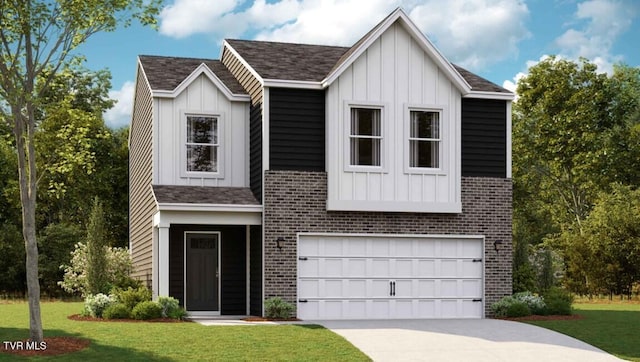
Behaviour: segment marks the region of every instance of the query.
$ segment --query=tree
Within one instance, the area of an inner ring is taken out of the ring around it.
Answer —
[[[119,23],[129,25],[134,18],[145,24],[154,24],[160,0],[85,0],[81,1],[65,0],[50,1],[46,0],[5,0],[0,7],[0,72],[0,117],[12,127],[18,159],[18,169],[23,237],[25,242],[27,287],[29,300],[30,340],[39,342],[43,340],[42,326],[40,312],[40,289],[38,279],[38,252],[36,236],[36,209],[37,181],[35,135],[37,127],[36,114],[43,101],[43,96],[48,90],[54,76],[63,70],[79,64],[82,58],[71,53],[90,37],[98,32],[115,30]]]
[[[105,252],[105,247],[107,247],[106,232],[102,202],[96,197],[93,203],[91,214],[87,228],[86,245],[87,243],[87,263],[86,267],[87,277],[87,290],[88,294],[108,293],[110,288],[108,284],[108,279],[104,272],[107,270],[107,260]]]

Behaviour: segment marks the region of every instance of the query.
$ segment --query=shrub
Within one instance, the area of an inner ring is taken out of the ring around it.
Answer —
[[[107,276],[107,282],[110,287],[126,288],[130,286],[139,286],[140,282],[130,277],[133,268],[132,259],[127,248],[104,247],[104,253],[107,259],[106,269],[101,272]],[[74,250],[71,254],[70,264],[60,266],[64,271],[64,275],[63,280],[57,283],[68,293],[79,293],[83,296],[88,295],[87,286],[87,280],[88,248],[86,243],[77,243]]]
[[[134,319],[143,320],[161,318],[162,314],[162,310],[161,306],[157,303],[152,301],[145,301],[136,305],[132,310],[131,315]]]
[[[525,302],[519,301],[515,301],[515,302],[509,305],[506,310],[506,316],[512,318],[519,317],[523,317],[531,315],[531,311],[527,304]]]
[[[159,296],[157,302],[161,308],[162,313],[162,317],[166,317],[174,319],[181,319],[186,317],[187,313],[183,308],[179,306],[179,301],[173,297]]]
[[[102,204],[97,197],[93,200],[93,204],[87,227],[87,234],[86,238],[87,248],[86,277],[85,291],[90,294],[107,293],[110,291],[111,287],[108,274],[104,272],[107,268],[108,260],[105,251],[107,245],[106,236],[106,228]]]
[[[493,313],[495,317],[506,317],[508,308],[513,304],[517,302],[516,301],[512,296],[505,296],[498,301],[494,303],[490,306],[490,308]]]
[[[265,314],[267,318],[285,319],[290,317],[290,316],[293,311],[293,306],[289,303],[278,297],[273,297],[265,300]]]
[[[113,303],[106,308],[103,312],[103,317],[107,319],[125,319],[130,317],[131,310],[125,305],[121,303]]]
[[[527,291],[514,294],[513,297],[515,300],[523,302],[527,305],[530,310],[531,314],[535,314],[540,315],[545,314],[546,309],[546,305],[543,297],[534,295],[530,292]]]
[[[85,302],[83,315],[87,315],[98,318],[102,318],[104,310],[116,301],[115,297],[111,295],[107,295],[99,293],[95,295],[90,295],[85,298]]]
[[[573,295],[569,292],[565,290],[560,288],[555,287],[548,290],[544,295],[545,300],[546,304],[546,310],[548,314],[555,315],[572,315],[572,304],[574,300]]]
[[[152,292],[147,288],[142,286],[135,289],[130,287],[125,290],[119,289],[117,288],[113,291],[119,302],[125,305],[129,310],[133,310],[135,306],[142,302],[151,301],[152,297]]]

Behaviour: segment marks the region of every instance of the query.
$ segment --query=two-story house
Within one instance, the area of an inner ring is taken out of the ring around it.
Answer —
[[[511,109],[512,93],[447,61],[402,10],[398,8],[351,47],[343,47],[242,40],[224,40],[220,60],[140,56],[130,139],[130,245],[137,276],[151,286],[155,295],[175,296],[192,315],[205,314],[262,315],[264,300],[277,295],[294,304],[300,319],[413,318],[482,318],[491,303],[511,292]]]

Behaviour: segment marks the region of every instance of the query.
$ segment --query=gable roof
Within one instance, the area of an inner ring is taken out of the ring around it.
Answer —
[[[397,8],[360,39],[351,47],[328,46],[305,44],[227,39],[223,45],[240,57],[253,72],[258,75],[263,86],[279,86],[282,82],[299,83],[295,86],[300,86],[306,83],[306,87],[321,89],[329,85],[334,80],[368,48],[383,32],[396,22],[400,23],[422,47],[424,51],[431,55],[439,66],[456,86],[468,97],[479,96],[494,96],[507,99],[513,98],[513,93],[459,66],[453,64],[446,60],[442,55],[415,25],[401,8]]]
[[[180,85],[203,64],[218,78],[231,93],[238,95],[245,95],[246,92],[237,80],[219,60],[192,58],[172,57],[145,55],[140,55],[139,60],[141,64],[152,91],[173,91]]]

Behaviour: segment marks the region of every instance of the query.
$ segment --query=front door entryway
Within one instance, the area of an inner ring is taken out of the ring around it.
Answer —
[[[220,232],[186,232],[185,234],[185,262],[185,306],[187,311],[196,311],[219,312],[220,280],[220,270],[219,266],[220,254]]]

